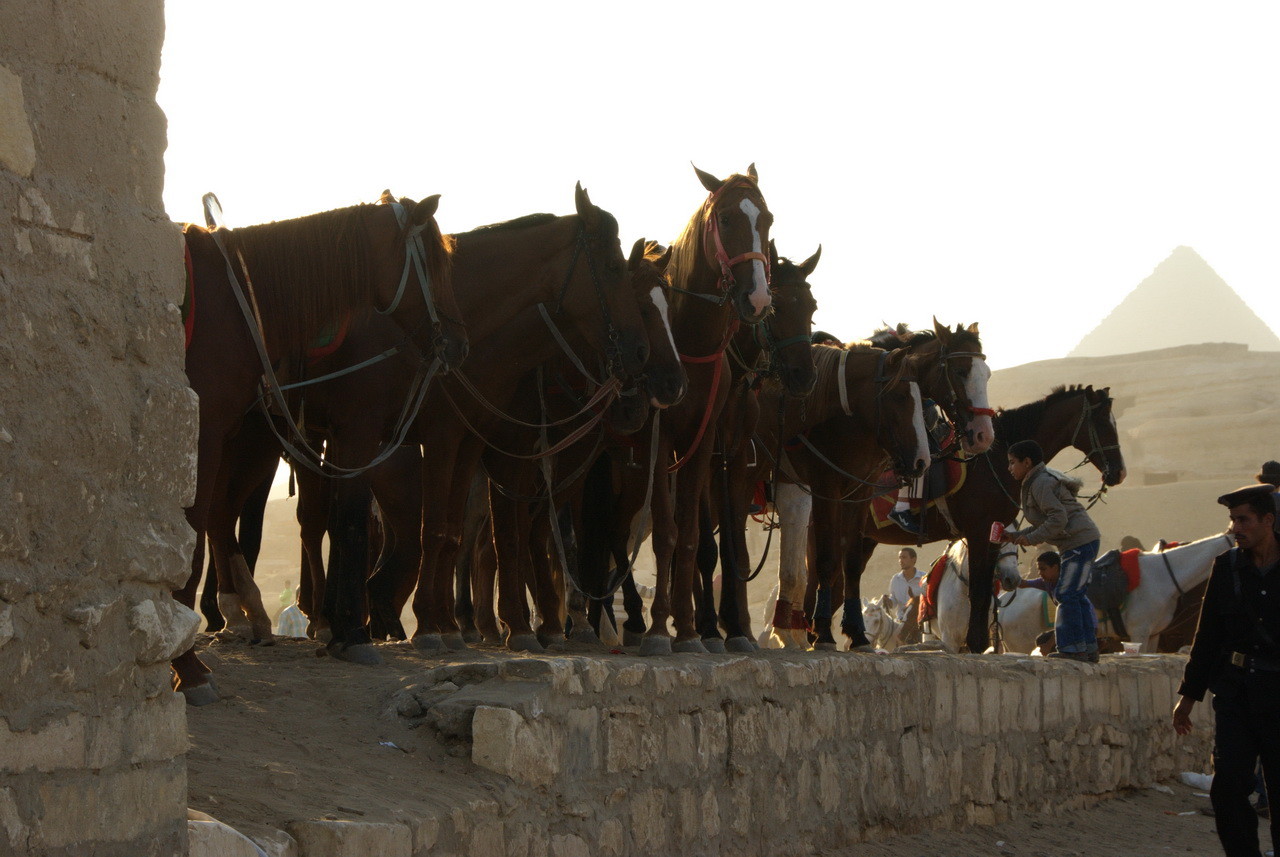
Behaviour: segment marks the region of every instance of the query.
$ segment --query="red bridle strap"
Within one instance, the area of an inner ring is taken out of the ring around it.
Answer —
[[[989,408],[981,408],[970,406],[969,410],[972,414],[977,415],[988,416],[994,418],[996,415],[996,410]]]
[[[739,319],[733,318],[727,327],[725,336],[717,350],[709,355],[701,357],[690,357],[683,354],[679,355],[681,362],[688,364],[701,364],[714,363],[712,378],[706,406],[695,437],[688,451],[668,468],[668,473],[674,473],[684,466],[698,449],[710,422],[724,367],[723,356],[730,340],[739,328]]]
[[[715,203],[720,194],[730,187],[739,187],[754,189],[753,185],[743,179],[731,184],[726,184],[710,195],[707,204],[708,211],[704,237],[704,250],[718,262],[721,272],[718,287],[724,292],[736,283],[731,271],[734,265],[750,260],[758,260],[763,263],[766,273],[766,282],[771,282],[771,267],[769,257],[765,254],[753,251],[746,252],[730,258],[723,245],[715,212]]]

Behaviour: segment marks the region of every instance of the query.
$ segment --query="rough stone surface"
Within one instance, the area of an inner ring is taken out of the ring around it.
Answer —
[[[192,492],[196,410],[183,371],[183,337],[177,310],[184,282],[179,237],[162,206],[164,118],[155,101],[164,25],[161,0],[33,0],[0,7],[0,276],[0,640],[5,666],[0,673],[0,853],[171,855],[186,850],[185,713],[169,690],[169,658],[190,640],[191,618],[175,608],[169,592],[186,579],[193,540],[182,513]]]

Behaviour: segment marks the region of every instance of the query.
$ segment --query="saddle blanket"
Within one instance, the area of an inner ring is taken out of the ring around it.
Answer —
[[[926,508],[936,505],[938,500],[953,495],[963,487],[967,472],[967,463],[953,458],[948,458],[932,464],[925,476],[926,492],[931,496],[926,500],[915,498],[907,498],[913,510],[919,512]],[[871,517],[878,529],[892,525],[896,526],[888,517],[896,504],[901,489],[876,496],[871,502]],[[892,471],[885,471],[877,482],[881,489],[890,489],[898,480]],[[940,485],[939,490],[931,490],[935,483],[935,478]]]

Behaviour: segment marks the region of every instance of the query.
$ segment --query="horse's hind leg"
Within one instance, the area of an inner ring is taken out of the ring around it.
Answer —
[[[696,624],[704,646],[711,652],[723,653],[726,649],[719,628],[719,621],[716,607],[714,575],[719,561],[719,548],[716,541],[709,503],[704,496],[699,509],[699,536],[695,559],[699,579],[694,587]],[[726,576],[722,574],[722,594]],[[721,541],[726,537],[722,528]]]
[[[323,541],[327,524],[332,481],[301,467],[295,474],[298,488],[296,514],[299,526],[301,551],[298,605],[308,620],[308,637],[326,642],[331,638],[328,622],[323,613],[325,590],[325,564],[323,554]]]
[[[779,483],[774,505],[781,525],[778,593],[772,620],[774,631],[785,647],[791,649],[809,649],[807,624],[802,607],[804,601],[807,576],[806,566],[812,504],[812,497],[801,486],[791,483]],[[815,625],[823,620],[815,616]],[[826,620],[829,635],[830,616]]]

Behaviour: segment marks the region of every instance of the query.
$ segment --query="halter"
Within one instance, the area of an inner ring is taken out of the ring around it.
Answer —
[[[438,346],[443,337],[442,327],[432,292],[432,281],[426,261],[427,253],[424,240],[422,236],[427,224],[425,223],[408,226],[408,215],[402,203],[394,202],[389,204],[395,214],[399,226],[404,234],[405,246],[405,260],[400,281],[393,299],[385,309],[375,309],[380,315],[391,315],[396,311],[407,289],[407,283],[411,269],[416,272],[422,295],[430,317],[434,335],[433,342]]]
[[[575,236],[575,247],[555,304],[554,313],[558,315],[562,314],[568,289],[571,284],[579,257],[584,255],[600,307],[601,316],[604,323],[606,338],[605,352],[610,374],[619,377],[623,374],[619,343],[620,335],[612,320],[604,290],[590,246],[585,224],[580,219]],[[552,330],[557,333],[557,341],[563,343],[563,337],[559,336],[544,309],[543,314]],[[562,344],[562,348],[568,348]]]
[[[1106,493],[1108,488],[1106,481],[1111,471],[1110,463],[1107,459],[1105,453],[1111,450],[1120,450],[1119,444],[1102,445],[1096,426],[1091,417],[1093,412],[1097,407],[1085,392],[1083,405],[1080,415],[1074,428],[1068,445],[1078,448],[1076,442],[1082,427],[1088,427],[1089,450],[1082,461],[1066,472],[1071,472],[1090,462],[1094,454],[1102,454],[1103,462],[1103,483],[1099,491],[1087,498],[1088,502],[1085,508],[1090,509],[1100,501]]]
[[[765,268],[767,284],[771,284],[771,262],[766,254],[753,251],[748,251],[731,258],[724,247],[715,212],[715,204],[722,193],[731,188],[757,189],[753,183],[746,179],[740,179],[734,182],[725,184],[709,195],[704,207],[707,214],[703,235],[704,254],[719,266],[720,272],[717,282],[718,296],[686,289],[672,285],[671,289],[676,292],[707,301],[720,308],[725,304],[736,281],[732,273],[733,266],[744,261],[760,260]]]

